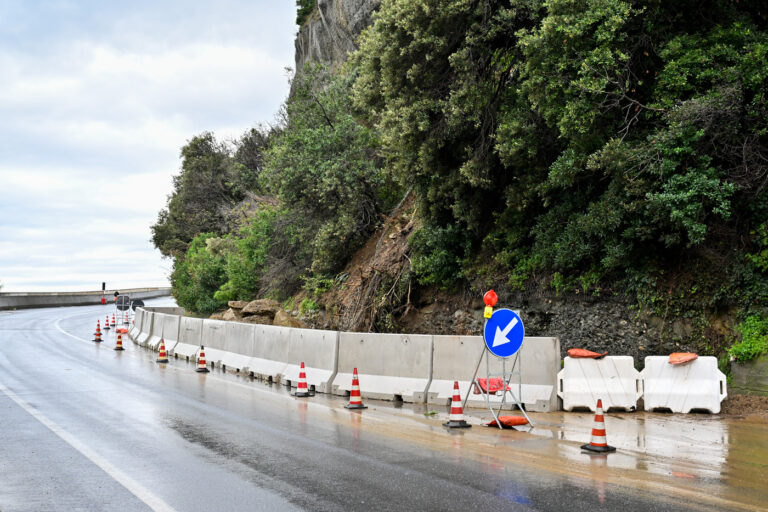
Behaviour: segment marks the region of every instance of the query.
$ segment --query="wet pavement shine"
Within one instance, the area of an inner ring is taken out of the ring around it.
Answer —
[[[488,412],[476,409],[466,411],[473,428],[449,431],[443,427],[449,408],[366,400],[367,410],[348,411],[343,398],[320,395],[307,399],[293,398],[285,387],[214,369],[206,375],[194,372],[195,364],[173,359],[167,366],[155,363],[155,354],[124,339],[125,352],[114,352],[115,330],[105,334],[103,344],[91,343],[95,323],[114,311],[109,305],[0,312],[0,511],[106,510],[169,510],[188,511],[239,510],[522,510],[565,511],[768,510],[768,422],[758,418],[732,418],[699,414],[606,413],[607,440],[618,451],[607,455],[587,455],[579,447],[590,440],[592,413],[532,413],[534,428],[529,432],[482,427]],[[168,298],[147,303],[168,306]]]

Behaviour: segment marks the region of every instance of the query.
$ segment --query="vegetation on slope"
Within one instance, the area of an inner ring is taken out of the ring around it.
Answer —
[[[154,229],[154,244],[176,259],[173,282],[178,297],[185,296],[192,257],[222,271],[197,291],[212,299],[205,311],[227,298],[291,295],[301,285],[323,289],[377,227],[381,217],[409,189],[416,198],[423,227],[410,239],[410,273],[422,284],[451,288],[484,275],[503,276],[510,288],[548,287],[558,293],[629,294],[650,310],[706,322],[704,312],[736,307],[744,314],[761,314],[768,296],[768,204],[765,187],[768,176],[768,20],[761,2],[713,0],[691,2],[552,0],[383,0],[373,23],[359,38],[360,48],[337,76],[313,66],[298,74],[280,126],[255,143],[258,164],[253,166],[206,134],[192,139],[182,152],[182,171],[173,194]],[[276,197],[279,203],[257,217],[263,225],[255,234],[235,227],[222,228],[222,207],[240,202],[248,191]],[[197,233],[213,233],[224,242],[217,245],[205,234],[185,250]]]

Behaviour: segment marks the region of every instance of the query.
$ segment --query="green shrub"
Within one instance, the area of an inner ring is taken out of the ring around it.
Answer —
[[[270,251],[271,246],[275,220],[277,213],[275,209],[270,207],[263,207],[256,214],[249,223],[242,227],[237,237],[231,237],[234,241],[234,250],[226,254],[226,273],[228,280],[213,296],[217,301],[241,300],[250,300],[256,297],[259,291],[260,279]]]
[[[741,334],[741,341],[733,345],[729,350],[729,354],[739,362],[747,362],[767,352],[768,352],[768,318],[758,315],[751,315],[738,325],[737,329]]]
[[[381,213],[390,207],[393,195],[379,163],[375,131],[356,121],[350,97],[354,71],[333,75],[322,66],[309,64],[297,75],[292,84],[293,93],[285,105],[287,122],[282,132],[274,137],[265,157],[263,177],[267,190],[279,198],[297,233],[296,248],[311,251],[310,272],[317,274],[334,274],[365,241],[379,224]]]
[[[185,255],[176,261],[171,277],[172,290],[178,304],[188,310],[199,314],[208,315],[220,309],[226,305],[226,300],[215,298],[214,294],[226,281],[226,262],[227,254],[233,249],[231,240],[218,238],[212,233],[202,233],[193,238]]]
[[[462,264],[470,249],[469,242],[465,232],[458,227],[453,225],[445,227],[436,227],[426,226],[417,231],[412,237],[410,243],[413,254],[411,267],[419,282],[426,285],[437,285],[443,288],[452,287],[462,276]]]
[[[304,298],[300,304],[299,309],[300,314],[304,315],[303,314],[314,311],[318,309],[318,304],[313,300],[309,298]]]
[[[316,5],[317,0],[296,0],[297,11],[296,24],[301,27],[309,17],[313,11]]]

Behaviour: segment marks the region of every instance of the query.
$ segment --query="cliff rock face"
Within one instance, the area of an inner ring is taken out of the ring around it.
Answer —
[[[357,50],[356,40],[361,31],[371,23],[373,12],[380,6],[380,0],[318,0],[317,8],[308,21],[300,29],[295,42],[295,60],[296,70],[301,70],[307,62],[312,61],[327,65],[334,71],[346,60],[348,53]]]

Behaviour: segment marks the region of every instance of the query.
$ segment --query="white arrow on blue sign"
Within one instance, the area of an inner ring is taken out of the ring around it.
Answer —
[[[521,347],[525,334],[523,322],[520,318],[514,311],[507,309],[499,309],[493,312],[491,317],[486,323],[484,330],[484,339],[486,346],[490,352],[499,357],[505,358],[514,355]]]

